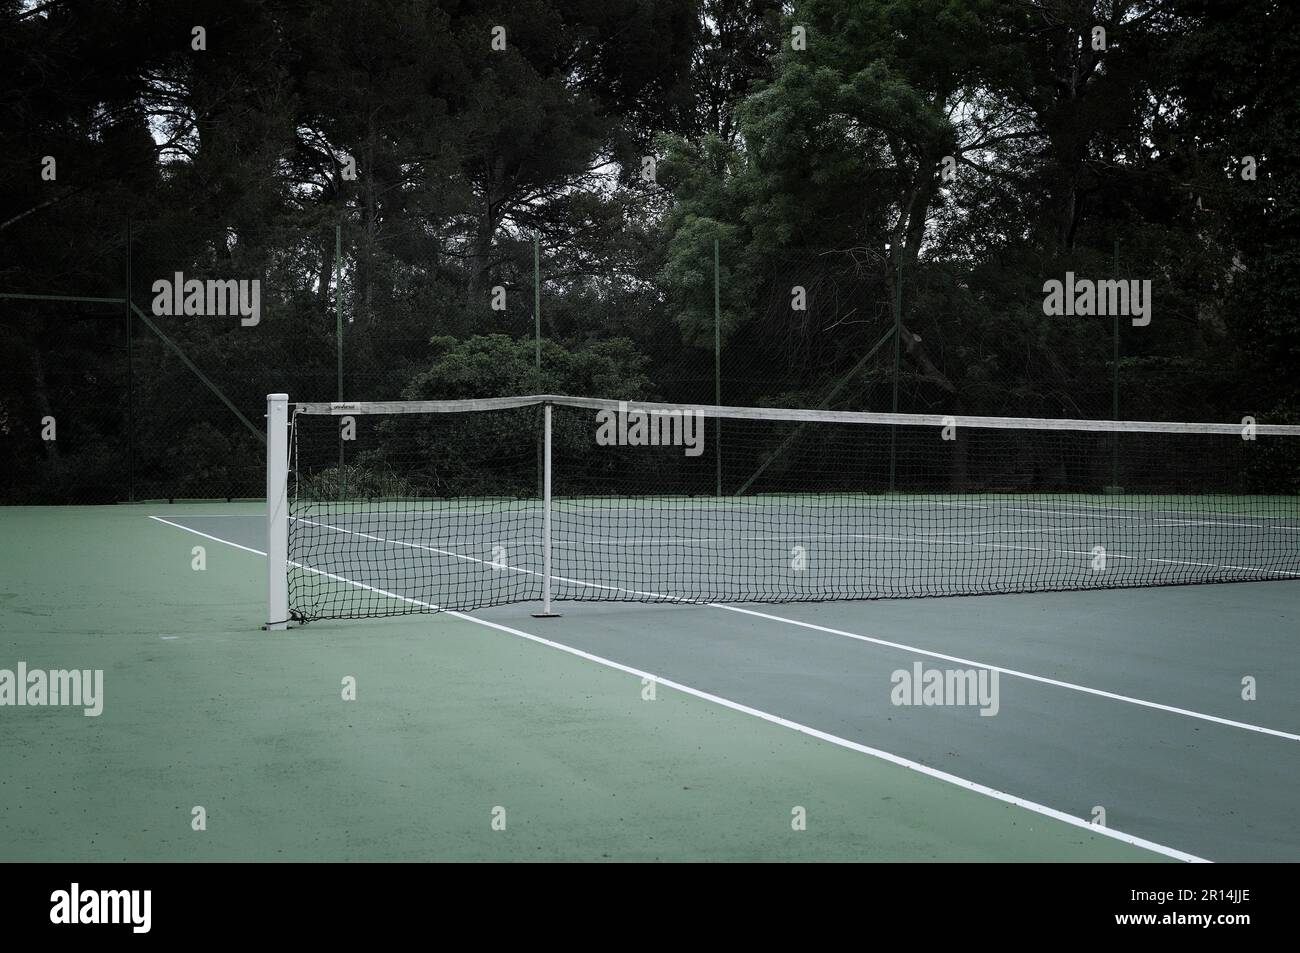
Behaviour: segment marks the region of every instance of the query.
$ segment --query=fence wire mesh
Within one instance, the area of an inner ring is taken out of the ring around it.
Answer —
[[[1240,407],[1225,381],[1239,379],[1230,357],[1214,361],[1213,323],[1197,320],[1196,301],[1183,302],[1187,320],[1169,322],[1159,338],[1120,328],[1120,365],[1115,364],[1115,330],[1108,319],[1064,321],[1043,316],[1041,288],[1004,289],[996,299],[972,291],[968,280],[924,261],[894,271],[881,250],[737,247],[709,242],[670,252],[653,228],[627,230],[596,248],[579,236],[502,232],[489,247],[469,248],[427,229],[333,221],[250,226],[91,221],[93,256],[68,262],[53,247],[43,274],[0,272],[0,292],[48,296],[0,299],[0,332],[17,358],[0,394],[5,501],[31,503],[260,497],[264,492],[262,427],[266,393],[283,391],[300,400],[445,399],[545,392],[623,399],[779,407],[1106,419],[1113,415],[1117,371],[1121,419],[1222,419],[1222,407]],[[176,282],[236,282],[257,280],[256,314],[167,314]],[[1097,272],[1113,265],[1082,257],[1053,266]],[[901,283],[901,318],[896,335],[895,295]]]

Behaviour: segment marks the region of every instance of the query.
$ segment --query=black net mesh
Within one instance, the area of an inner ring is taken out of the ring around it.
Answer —
[[[682,409],[654,415],[561,405],[552,407],[552,592],[554,599],[713,602],[773,602],[930,596],[1300,578],[1300,437],[1217,432],[1063,429],[1029,420],[946,428],[922,417],[892,425],[868,415],[837,419],[703,417]],[[290,521],[291,609],[297,619],[373,616],[541,600],[543,588],[542,408],[522,407],[449,413],[296,414],[294,423]]]

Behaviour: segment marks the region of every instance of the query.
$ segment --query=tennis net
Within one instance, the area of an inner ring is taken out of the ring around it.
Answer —
[[[620,600],[686,602],[773,602],[937,596],[1300,578],[1300,426],[977,418],[651,404],[552,396],[426,402],[290,404],[277,394],[270,399],[268,498],[285,502],[271,507],[271,622],[376,616],[554,600]]]

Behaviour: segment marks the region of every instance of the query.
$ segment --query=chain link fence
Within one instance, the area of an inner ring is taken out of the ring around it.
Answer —
[[[1,273],[0,332],[12,346],[15,372],[0,392],[5,501],[13,503],[98,503],[150,500],[258,498],[264,494],[264,405],[270,391],[312,401],[479,397],[536,391],[689,403],[1016,416],[1111,417],[1117,404],[1121,418],[1211,417],[1235,372],[1230,360],[1207,362],[1215,327],[1172,289],[1157,289],[1177,310],[1156,333],[1098,318],[1046,318],[1041,287],[1001,287],[996,276],[955,274],[934,262],[894,269],[883,250],[730,247],[725,241],[670,256],[659,242],[630,240],[595,254],[578,240],[507,233],[477,250],[425,229],[322,221],[314,225],[218,226],[98,222],[92,259],[42,277],[40,287],[15,287],[17,276]],[[1043,274],[1137,275],[1139,267],[1081,255],[1076,261],[1044,263]],[[208,288],[215,283],[248,313],[209,314]],[[202,289],[199,315],[184,313],[191,281]]]

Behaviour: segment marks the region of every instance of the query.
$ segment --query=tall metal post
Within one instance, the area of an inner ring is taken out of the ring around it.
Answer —
[[[341,261],[341,223],[336,222],[335,231],[336,246],[335,251],[335,283],[336,339],[337,401],[344,402],[343,379],[344,350],[342,308]]]
[[[1117,308],[1113,308],[1112,398],[1111,420],[1119,420],[1119,377],[1120,355],[1120,316]],[[1118,473],[1119,441],[1119,433],[1115,431],[1112,435],[1112,478],[1110,482],[1110,492],[1115,493],[1121,492]],[[1114,243],[1114,272],[1115,280],[1119,280],[1119,242],[1117,238]]]
[[[714,366],[715,376],[715,406],[721,406],[720,352],[721,348],[720,319],[720,240],[714,239],[714,296],[715,330]],[[722,446],[721,435],[722,419],[718,416],[715,420],[715,468],[716,496],[722,497]]]
[[[544,390],[541,379],[541,328],[540,305],[540,234],[535,231],[533,244],[534,256],[534,324],[536,384],[537,391]],[[539,443],[537,455],[539,474],[539,481],[545,479],[544,471],[549,470],[543,459],[544,449]],[[543,488],[539,486],[539,495],[543,493]],[[549,446],[549,437],[545,441]]]
[[[132,229],[130,217],[126,221],[125,245],[126,276],[124,316],[125,320],[125,335],[127,374],[127,460],[128,472],[128,502],[134,502],[134,479],[135,433],[133,359],[133,317],[131,309],[132,283]]]
[[[534,233],[534,303],[535,325],[535,358],[536,368],[540,373],[541,365],[541,325],[540,302],[540,234]]]
[[[894,251],[895,258],[894,335],[893,378],[891,411],[896,414],[899,410],[899,382],[901,362],[901,330],[902,278],[902,248],[895,246]],[[890,430],[891,439],[890,460],[889,493],[896,492],[896,450],[897,424],[892,424]]]

